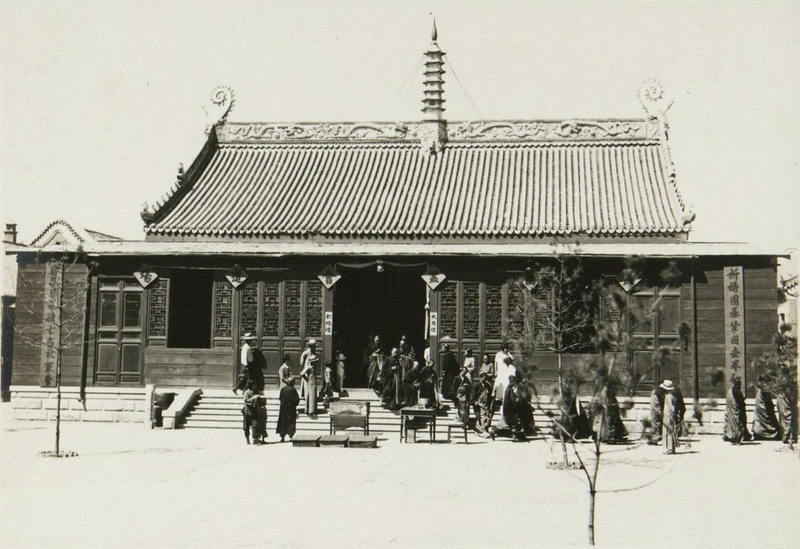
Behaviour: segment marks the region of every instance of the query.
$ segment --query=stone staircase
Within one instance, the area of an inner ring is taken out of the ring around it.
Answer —
[[[243,404],[242,395],[234,395],[230,389],[204,389],[203,394],[182,420],[181,427],[189,429],[201,428],[220,429],[242,429],[242,416],[241,411]],[[353,400],[370,402],[370,434],[400,439],[400,412],[381,408],[380,399],[369,389],[350,389],[340,400],[344,401]],[[298,409],[297,434],[327,434],[329,430],[329,417],[321,402],[318,403],[318,414],[313,418],[304,413],[302,401]],[[268,389],[264,392],[267,399],[267,431],[271,437],[275,435],[279,406],[278,393],[277,389]],[[456,413],[451,403],[447,403],[437,416],[436,440],[446,440],[447,432],[447,422],[456,422]],[[549,432],[550,420],[537,408],[534,413],[537,426]],[[418,429],[417,441],[428,441],[428,431],[426,427]],[[453,428],[452,439],[463,440],[463,432]],[[360,429],[350,428],[348,432],[360,432]]]

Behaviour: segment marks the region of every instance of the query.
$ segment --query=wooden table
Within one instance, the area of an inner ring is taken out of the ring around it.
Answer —
[[[411,407],[405,407],[400,410],[401,423],[400,430],[400,439],[401,443],[405,439],[407,443],[408,421],[416,417],[421,417],[429,420],[430,436],[430,443],[435,442],[436,420],[436,409],[413,406]]]

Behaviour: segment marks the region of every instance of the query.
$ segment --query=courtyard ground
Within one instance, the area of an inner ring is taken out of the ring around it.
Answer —
[[[556,456],[542,438],[525,444],[475,439],[476,444],[400,444],[393,438],[380,441],[380,449],[294,448],[288,443],[259,446],[247,446],[240,431],[189,430],[161,431],[128,424],[64,423],[62,449],[79,452],[79,457],[64,459],[37,458],[37,452],[53,448],[53,424],[2,420],[2,475],[0,479],[0,547],[449,547],[550,547],[587,544],[587,490],[580,471],[550,471],[545,464]],[[776,451],[778,444],[766,443],[734,447],[706,435],[680,448],[677,456],[664,456],[661,446],[606,447],[598,485],[597,538],[601,546],[664,547],[797,547],[800,542],[800,462],[796,454]]]

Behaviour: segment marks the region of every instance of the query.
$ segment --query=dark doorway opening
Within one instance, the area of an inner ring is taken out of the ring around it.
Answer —
[[[426,344],[425,333],[425,284],[421,277],[423,270],[393,269],[389,267],[382,273],[376,272],[375,267],[362,269],[341,269],[342,278],[335,285],[333,350],[343,352],[347,356],[346,367],[347,376],[346,387],[367,387],[367,374],[364,359],[364,351],[375,335],[380,335],[385,350],[398,345],[401,337],[405,335],[418,356],[421,357]]]
[[[204,271],[185,271],[172,273],[170,287],[170,312],[168,338],[168,348],[211,348],[212,299],[213,289],[213,273]]]

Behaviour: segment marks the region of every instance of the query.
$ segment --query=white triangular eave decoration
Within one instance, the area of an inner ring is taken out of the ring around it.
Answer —
[[[318,276],[318,278],[325,287],[329,290],[339,281],[342,277],[336,270],[335,268],[329,265]]]
[[[618,282],[625,292],[628,293],[642,280],[639,278],[632,281],[633,282],[628,282],[623,280],[619,281]]]
[[[154,282],[158,277],[157,273],[151,270],[141,270],[133,273],[135,277],[142,287],[142,288],[146,288]]]
[[[233,288],[237,288],[247,280],[248,275],[244,269],[239,269],[238,273],[233,270],[229,271],[225,276],[228,281],[229,281]]]
[[[421,276],[431,290],[435,290],[446,278],[446,275],[440,272],[431,272],[421,275]]]

